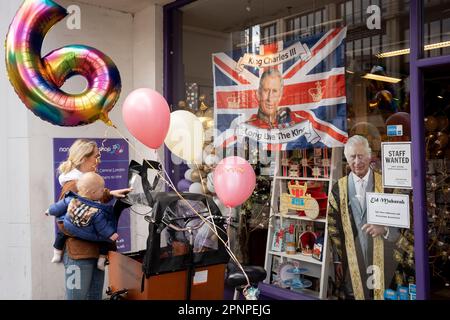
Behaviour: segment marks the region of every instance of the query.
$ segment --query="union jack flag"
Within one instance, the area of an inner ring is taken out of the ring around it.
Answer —
[[[283,78],[284,85],[283,92],[279,107],[287,107],[292,113],[308,122],[317,139],[308,138],[308,135],[303,135],[293,140],[277,144],[279,149],[284,150],[342,146],[347,141],[346,122],[345,51],[346,28],[336,28],[324,33],[289,41],[282,41],[266,45],[262,45],[249,55],[256,57],[270,57],[268,65],[242,64],[242,57],[249,54],[247,49],[216,53],[212,55],[214,82],[214,96],[215,122],[218,133],[215,138],[215,145],[227,147],[231,146],[238,142],[239,138],[236,133],[236,127],[243,123],[258,112],[258,101],[257,96],[260,78],[266,67],[278,68]],[[283,60],[294,47],[299,48],[305,52]]]

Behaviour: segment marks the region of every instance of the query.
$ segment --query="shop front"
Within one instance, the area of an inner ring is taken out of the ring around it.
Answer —
[[[450,181],[448,177],[450,166],[449,130],[450,102],[450,2],[442,0],[431,1],[357,0],[291,0],[278,1],[258,0],[179,0],[164,6],[164,94],[172,109],[192,112],[202,121],[205,133],[202,163],[198,167],[184,163],[167,151],[165,160],[180,191],[214,194],[212,171],[219,160],[234,154],[246,159],[257,172],[257,187],[250,198],[232,212],[233,249],[242,263],[263,266],[268,275],[260,287],[262,296],[281,299],[442,299],[450,296],[450,242],[449,207]]]

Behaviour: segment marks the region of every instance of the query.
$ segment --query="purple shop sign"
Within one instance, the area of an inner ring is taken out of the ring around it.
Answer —
[[[98,168],[98,172],[105,180],[106,187],[112,190],[126,188],[128,187],[128,170],[129,158],[128,145],[125,140],[116,138],[112,139],[86,138],[97,142],[101,156],[101,162]],[[58,181],[58,174],[57,169],[61,162],[65,161],[68,155],[68,151],[72,143],[78,138],[53,138],[53,145],[54,179],[54,192],[55,202],[60,197],[61,187]],[[117,242],[117,247],[119,252],[131,251],[130,224],[130,220],[129,209],[125,209],[122,213],[119,221],[118,230],[119,238]]]

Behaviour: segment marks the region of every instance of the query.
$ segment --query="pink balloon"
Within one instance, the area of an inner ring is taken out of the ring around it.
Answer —
[[[215,191],[218,197],[224,205],[230,208],[238,206],[247,200],[254,190],[256,183],[256,178],[254,170],[246,160],[240,157],[232,156],[223,159],[219,162],[214,171],[213,178]]]
[[[158,149],[163,143],[168,131],[170,122],[170,109],[164,97],[154,90],[146,88],[141,88],[133,91],[127,96],[123,104],[122,114],[125,124],[132,135],[141,142],[152,149]]]

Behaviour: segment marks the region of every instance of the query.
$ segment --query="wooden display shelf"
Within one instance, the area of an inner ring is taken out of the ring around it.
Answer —
[[[312,256],[307,256],[300,253],[298,254],[288,254],[284,252],[270,251],[269,250],[269,254],[282,257],[288,258],[294,260],[296,260],[309,263],[320,265],[322,265],[322,261],[317,260],[311,257]]]
[[[282,300],[320,300],[319,292],[309,289],[304,289],[296,291],[284,288],[279,287],[271,284],[270,285],[265,283],[261,283],[257,286],[261,290],[260,297],[263,296],[271,299]]]
[[[274,179],[285,180],[295,180],[312,181],[318,181],[329,182],[330,180],[330,178],[316,178],[310,177],[312,178],[304,177],[298,177],[280,176],[274,176]]]
[[[304,216],[300,216],[296,214],[292,214],[284,215],[283,216],[278,213],[276,213],[275,216],[278,217],[288,219],[292,219],[308,221],[324,223],[326,223],[326,219],[325,217],[314,219]]]

